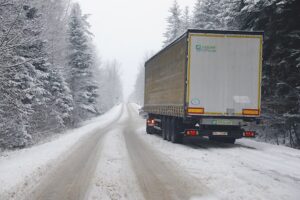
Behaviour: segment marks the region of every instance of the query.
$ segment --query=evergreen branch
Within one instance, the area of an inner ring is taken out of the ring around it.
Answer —
[[[0,4],[0,7],[10,6],[14,5],[11,3],[2,3],[4,4]]]
[[[0,7],[8,6],[12,6],[13,4],[14,3],[10,3],[8,2],[10,1],[6,0],[0,3]]]
[[[8,36],[12,30],[13,28],[16,24],[20,16],[23,5],[25,1],[26,0],[23,0],[19,9],[17,16],[14,21],[9,28],[7,32],[3,38],[3,39],[0,44],[0,47],[4,45],[5,41],[6,41]]]
[[[27,60],[13,65],[7,66],[5,67],[7,68],[18,67],[16,66],[22,65],[34,60],[38,60],[40,58],[35,59],[31,58],[33,59],[29,59]]]
[[[13,45],[9,46],[3,46],[7,48],[0,48],[0,53],[2,53],[10,49],[12,49],[18,47],[22,45],[24,45],[30,42],[31,42],[35,41],[33,40],[31,38],[29,39],[24,41],[18,44]]]

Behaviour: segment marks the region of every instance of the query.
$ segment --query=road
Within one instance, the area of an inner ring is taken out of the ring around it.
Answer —
[[[298,150],[247,140],[242,140],[233,145],[214,143],[204,140],[188,142],[182,145],[175,144],[162,140],[160,136],[145,134],[145,121],[138,116],[136,106],[131,104],[124,104],[105,126],[96,127],[88,134],[84,135],[59,159],[35,182],[27,182],[22,191],[23,195],[11,194],[11,199],[42,200],[67,200],[102,199],[154,200],[209,199],[297,199],[300,195],[300,154]]]
[[[131,106],[124,106],[122,113],[126,116],[121,116],[115,121],[106,127],[99,130],[95,130],[93,134],[87,138],[85,138],[78,144],[73,149],[69,156],[53,170],[26,199],[47,200],[62,199],[75,200],[88,199],[87,191],[101,154],[103,143],[103,138],[110,132],[117,128],[122,127],[128,153],[140,188],[145,199],[154,200],[163,199],[161,200],[178,199],[187,199],[195,195],[200,196],[204,186],[200,187],[196,183],[194,187],[190,186],[194,179],[181,172],[175,164],[168,162],[169,159],[163,157],[157,152],[135,135],[135,130],[141,125],[135,120],[142,121],[137,118],[136,113]]]

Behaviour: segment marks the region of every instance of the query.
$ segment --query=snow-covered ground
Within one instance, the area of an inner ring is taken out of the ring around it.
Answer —
[[[86,122],[84,126],[75,130],[71,130],[52,141],[29,148],[16,151],[4,152],[0,154],[0,199],[19,199],[23,196],[25,191],[32,189],[41,179],[45,174],[65,158],[67,157],[70,149],[80,140],[84,137],[88,137],[94,130],[104,127],[116,120],[122,111],[122,105],[115,107],[105,114],[99,117]]]
[[[133,171],[130,165],[128,152],[126,150],[126,146],[124,141],[123,130],[126,122],[125,121],[128,117],[126,109],[119,123],[115,129],[107,133],[103,143],[101,156],[91,185],[90,191],[88,192],[87,199],[96,200],[109,200],[113,199],[120,200],[126,199],[135,200],[139,200],[143,199],[143,196],[139,189],[138,184]]]
[[[267,144],[245,139],[238,140],[236,145],[214,143],[204,139],[180,145],[165,141],[159,136],[145,134],[145,120],[140,118],[137,111],[140,106],[132,105],[126,106],[119,105],[104,115],[91,121],[81,128],[72,131],[50,142],[18,151],[3,153],[0,157],[0,199],[23,199],[23,194],[27,195],[32,190],[39,188],[46,189],[46,193],[51,194],[53,190],[58,192],[57,196],[70,191],[73,195],[76,188],[81,186],[80,181],[86,181],[82,179],[71,180],[70,175],[50,180],[52,187],[61,179],[69,179],[77,186],[67,191],[63,188],[60,192],[52,188],[47,190],[47,184],[41,185],[46,187],[38,187],[43,181],[47,183],[47,176],[56,169],[60,172],[56,176],[64,173],[72,165],[77,165],[84,160],[78,152],[83,151],[91,153],[87,159],[90,163],[77,168],[79,174],[85,174],[85,167],[92,166],[87,171],[92,174],[91,178],[86,176],[90,184],[86,192],[84,189],[85,199],[97,199],[134,200],[151,199],[155,200],[166,199],[178,199],[207,200],[215,199],[228,200],[262,200],[269,199],[298,200],[300,196],[300,151],[286,147]],[[95,139],[99,140],[94,147],[86,148]],[[65,164],[57,169],[57,165],[64,163]],[[64,187],[65,182],[57,186]],[[56,199],[51,197],[46,199]]]
[[[191,144],[175,145],[169,142],[165,141],[160,137],[155,135],[147,135],[142,125],[138,131],[138,136],[155,149],[174,161],[187,173],[194,177],[200,183],[205,185],[214,192],[214,196],[218,199],[230,200],[237,199],[249,200],[258,199],[264,200],[268,199],[289,200],[300,200],[300,151],[298,150],[282,146],[278,146],[246,139],[239,139],[235,145],[213,143],[207,140],[203,139]]]

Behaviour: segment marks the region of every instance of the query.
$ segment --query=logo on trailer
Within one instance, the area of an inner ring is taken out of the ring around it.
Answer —
[[[217,49],[215,45],[207,45],[197,44],[196,46],[196,50],[199,52],[209,52],[213,53],[217,51]]]

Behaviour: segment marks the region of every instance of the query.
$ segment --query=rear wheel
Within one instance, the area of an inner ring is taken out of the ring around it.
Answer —
[[[171,131],[172,127],[171,126],[171,118],[169,117],[167,117],[166,130],[167,130],[166,133],[166,140],[169,141],[171,140],[171,137],[170,137],[172,129]]]
[[[167,138],[167,119],[168,118],[164,117],[162,119],[162,137],[165,141]]]
[[[176,118],[172,118],[171,123],[171,139],[172,143],[182,143],[183,138],[181,134],[180,136],[180,125],[181,125],[179,120]]]
[[[150,129],[148,125],[146,127],[146,132],[147,134],[151,134],[150,131]]]
[[[153,134],[153,127],[151,127],[147,125],[146,128],[146,133],[149,134]]]

